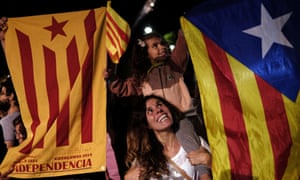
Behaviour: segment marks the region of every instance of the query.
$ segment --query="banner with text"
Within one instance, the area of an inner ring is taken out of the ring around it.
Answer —
[[[5,48],[8,65],[20,104],[21,113],[28,135],[27,139],[18,146],[10,149],[0,167],[1,172],[7,172],[12,165],[14,165],[14,172],[9,176],[19,178],[48,177],[106,171],[106,165],[105,153],[106,147],[106,83],[103,76],[103,72],[106,67],[107,53],[105,40],[106,36],[105,22],[106,16],[106,7],[101,8],[71,12],[32,16],[27,17],[9,18],[8,23],[8,29],[5,36]]]

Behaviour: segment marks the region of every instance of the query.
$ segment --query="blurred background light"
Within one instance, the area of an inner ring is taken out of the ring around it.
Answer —
[[[149,26],[145,26],[144,31],[145,34],[148,34],[152,32],[153,31],[152,27],[148,25]]]

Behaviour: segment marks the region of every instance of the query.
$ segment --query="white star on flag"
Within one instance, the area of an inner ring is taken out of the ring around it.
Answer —
[[[271,17],[263,5],[262,4],[261,13],[261,24],[257,26],[245,30],[242,32],[261,38],[262,48],[262,58],[264,58],[266,54],[271,47],[273,43],[277,43],[283,45],[293,48],[292,44],[286,39],[285,35],[281,31],[283,27],[289,18],[292,13],[288,13],[274,19]]]

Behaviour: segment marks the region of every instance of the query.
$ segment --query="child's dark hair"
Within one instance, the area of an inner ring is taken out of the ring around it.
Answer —
[[[160,38],[162,41],[162,43],[167,45],[168,43],[160,33],[156,32],[152,32],[144,35],[136,40],[133,45],[131,58],[132,62],[132,67],[133,73],[136,77],[138,81],[138,83],[141,83],[146,78],[148,69],[152,66],[152,65],[148,56],[148,48],[146,43],[144,42],[147,40],[155,37],[156,38]]]

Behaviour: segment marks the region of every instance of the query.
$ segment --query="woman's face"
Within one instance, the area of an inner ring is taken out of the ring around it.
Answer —
[[[148,56],[152,64],[158,62],[165,61],[170,55],[169,50],[167,44],[163,43],[162,39],[161,39],[157,37],[155,37],[145,40],[146,45],[147,43],[148,51]]]
[[[160,131],[165,130],[170,128],[173,123],[173,119],[168,107],[161,101],[159,99],[153,98],[151,98],[146,101],[146,116],[149,128],[154,130],[155,131]]]

